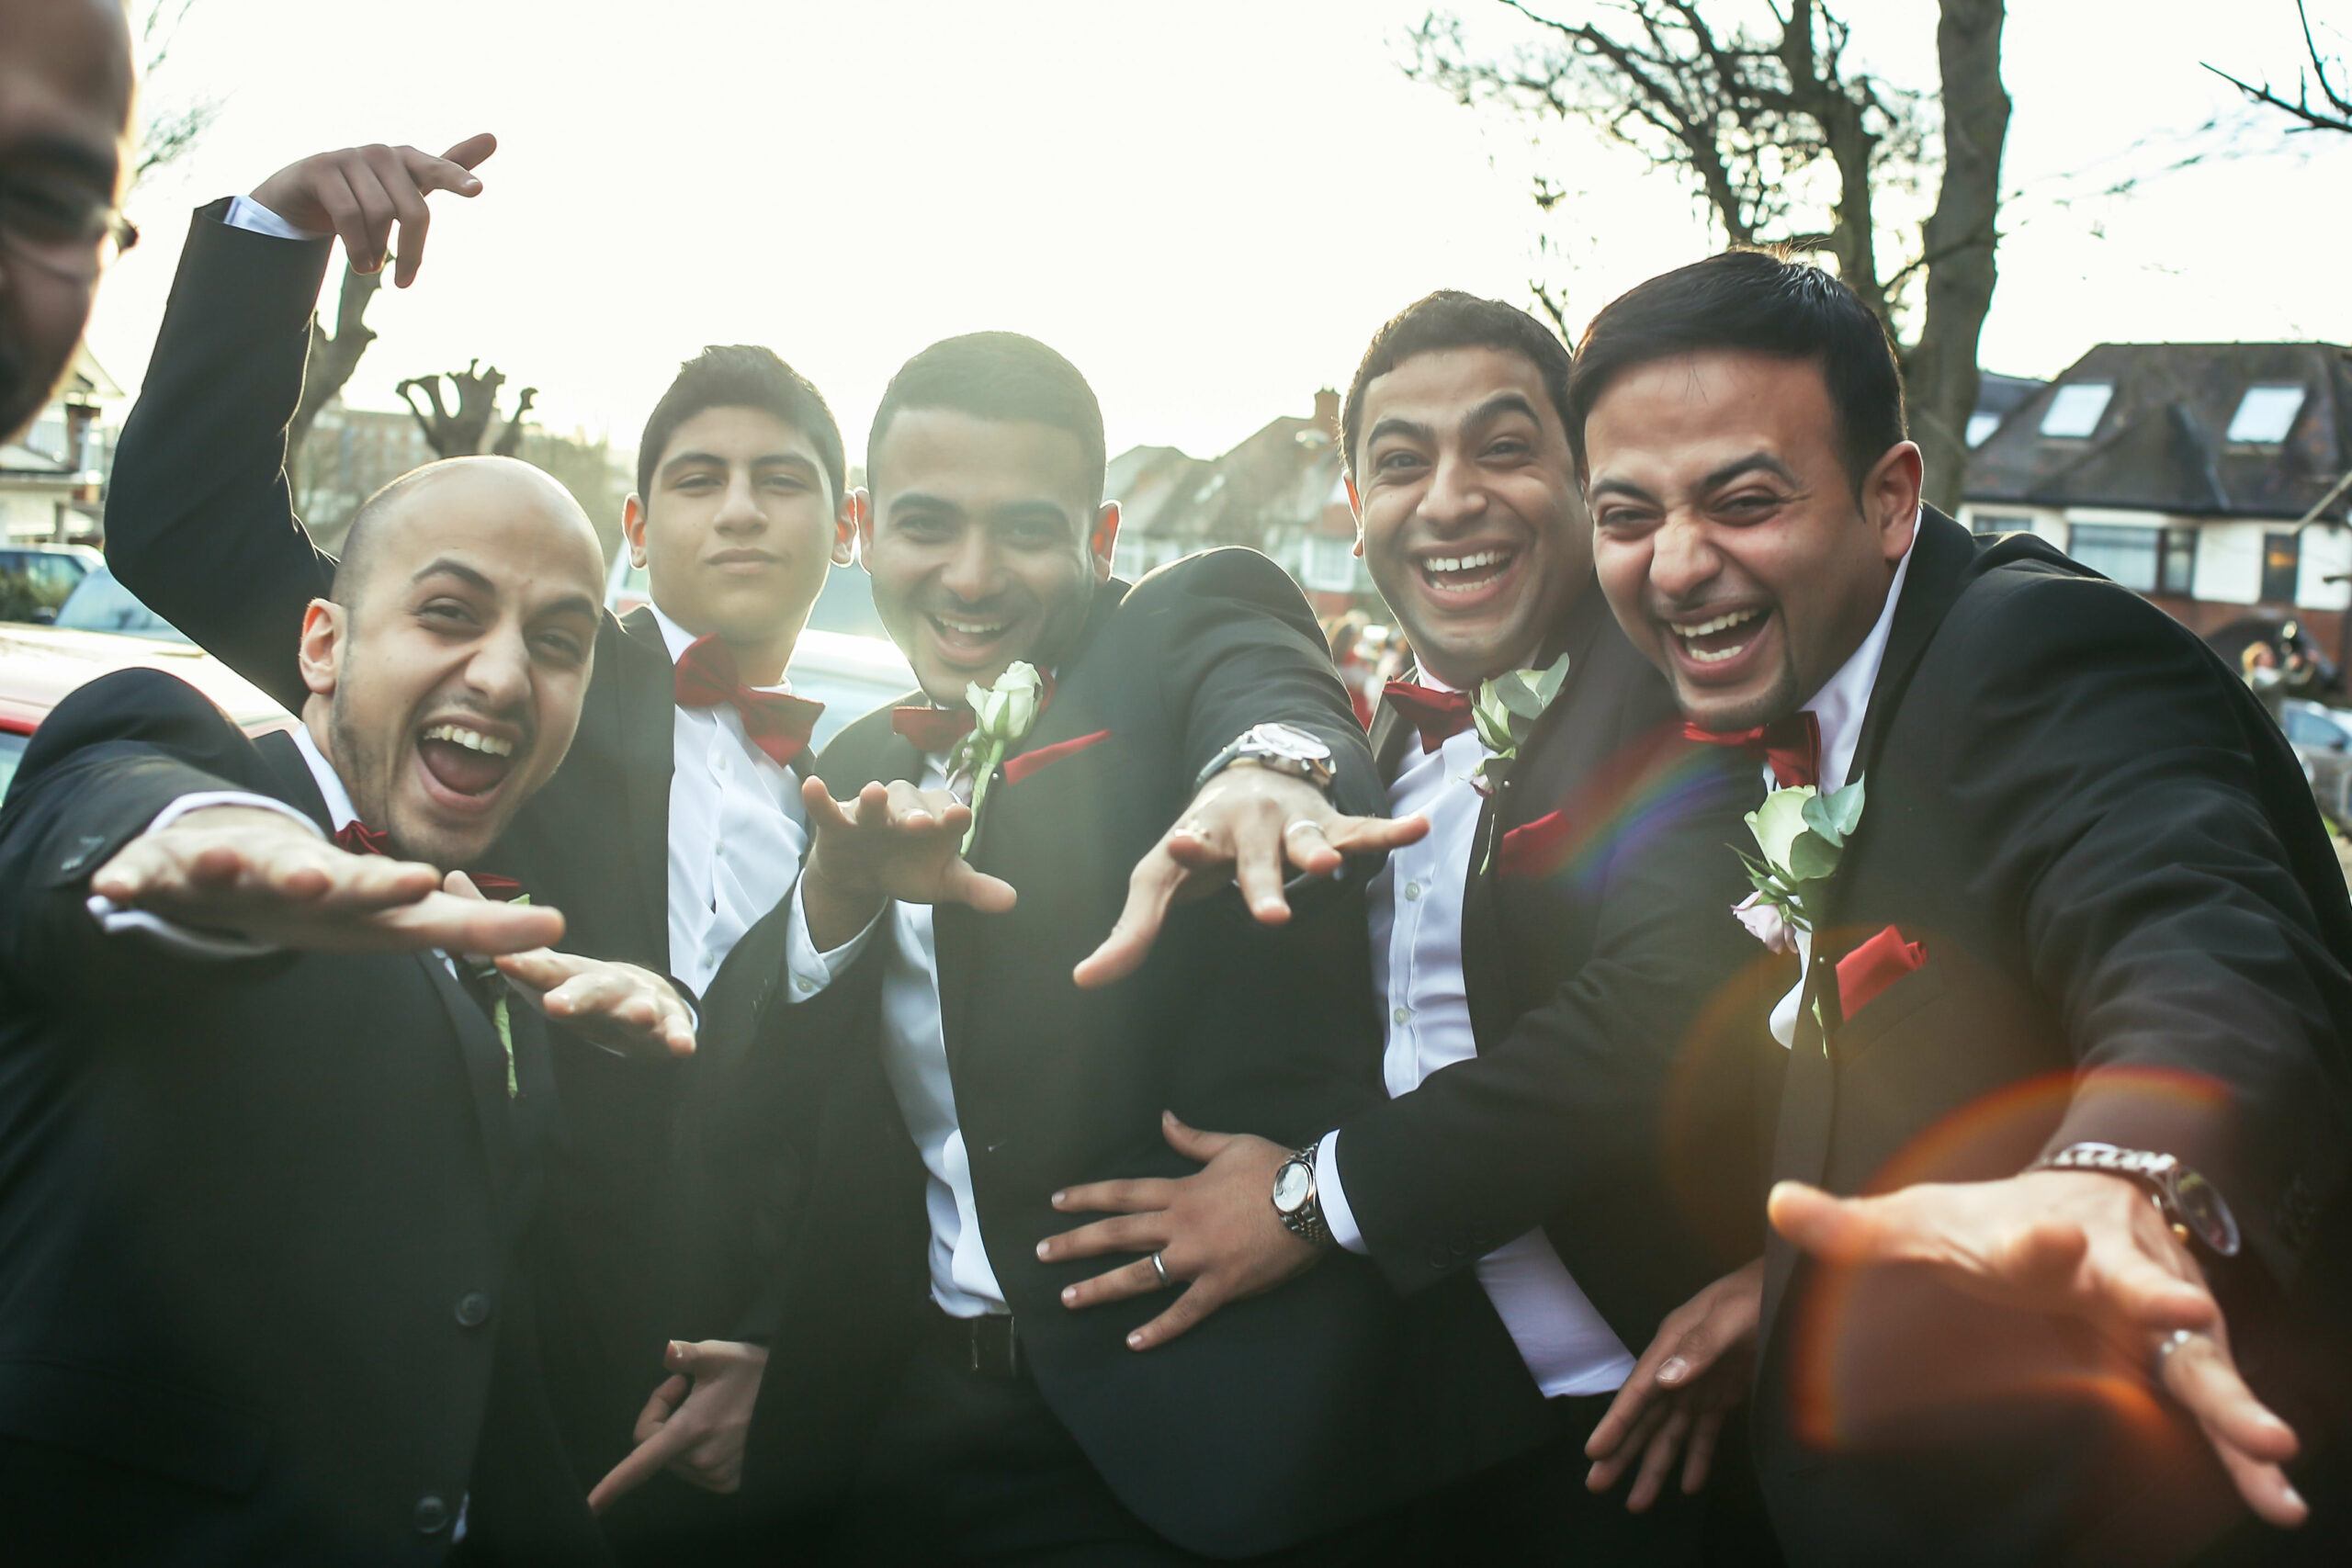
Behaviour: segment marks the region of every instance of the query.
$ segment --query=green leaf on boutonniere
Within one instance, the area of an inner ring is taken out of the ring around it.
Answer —
[[[973,781],[972,820],[959,852],[968,855],[977,840],[982,808],[994,773],[1010,749],[1020,744],[1034,727],[1043,708],[1043,679],[1033,665],[1016,660],[989,689],[967,683],[967,700],[974,715],[974,727],[956,753],[955,771],[967,773]]]
[[[1791,847],[1788,868],[1801,883],[1825,879],[1835,871],[1839,856],[1839,846],[1811,829],[1797,835]]]
[[[1483,761],[1474,777],[1488,793],[1509,776],[1509,769],[1551,702],[1556,698],[1568,674],[1570,660],[1565,654],[1548,669],[1518,668],[1482,682],[1472,703],[1473,720],[1482,743],[1493,755]]]

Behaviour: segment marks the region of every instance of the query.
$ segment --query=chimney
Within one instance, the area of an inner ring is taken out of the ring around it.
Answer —
[[[1327,387],[1317,390],[1314,399],[1313,423],[1317,432],[1337,439],[1340,408],[1340,396],[1335,389]]]

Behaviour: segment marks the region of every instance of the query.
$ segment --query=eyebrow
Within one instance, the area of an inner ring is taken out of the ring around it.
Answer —
[[[1433,439],[1434,433],[1429,425],[1389,414],[1376,421],[1363,440],[1367,448],[1385,436],[1394,435],[1426,443]]]
[[[10,167],[41,164],[64,165],[75,174],[110,190],[120,173],[120,159],[110,146],[103,151],[87,141],[51,132],[35,132],[0,151],[0,162]]]
[[[564,595],[537,610],[535,619],[554,615],[582,615],[593,618],[600,615],[602,607],[595,599],[586,594],[574,593]]]
[[[1698,487],[1701,491],[1712,491],[1751,471],[1763,470],[1792,484],[1799,483],[1797,477],[1787,466],[1767,452],[1758,451],[1723,465],[1704,477]]]
[[[1540,416],[1532,402],[1521,392],[1515,390],[1505,390],[1491,397],[1464,416],[1458,427],[1465,433],[1507,413],[1520,413],[1540,424]]]
[[[730,459],[718,454],[697,451],[688,451],[674,456],[662,465],[661,476],[668,479],[683,468],[699,467],[730,467]],[[783,467],[790,467],[813,475],[817,467],[801,454],[786,451],[772,451],[760,454],[750,460],[753,468]]]
[[[412,584],[420,583],[430,578],[440,575],[453,576],[477,591],[495,595],[498,591],[495,583],[481,571],[449,558],[437,558],[415,572],[412,578]]]

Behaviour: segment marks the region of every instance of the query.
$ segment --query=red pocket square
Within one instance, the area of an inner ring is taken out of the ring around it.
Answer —
[[[1571,820],[1566,810],[1555,810],[1504,833],[1496,857],[1498,874],[1510,876],[1548,874],[1557,860],[1559,848],[1571,835]]]
[[[1895,981],[1921,967],[1926,956],[1923,942],[1906,942],[1892,924],[1847,953],[1836,965],[1842,1015],[1850,1019]]]
[[[1113,732],[1105,729],[1021,754],[1006,761],[1002,765],[1005,781],[1009,784],[1018,784],[1048,764],[1078,751],[1111,739]]]

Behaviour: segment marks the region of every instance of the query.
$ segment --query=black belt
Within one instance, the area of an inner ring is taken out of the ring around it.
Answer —
[[[936,1310],[934,1332],[949,1349],[956,1365],[977,1376],[1009,1380],[1027,1376],[1027,1366],[1013,1316],[1009,1314],[993,1314],[969,1318],[958,1317]]]

